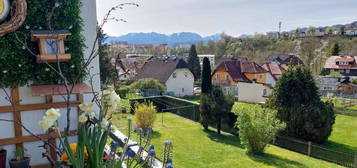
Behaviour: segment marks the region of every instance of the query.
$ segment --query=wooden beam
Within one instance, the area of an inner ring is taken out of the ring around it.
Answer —
[[[17,137],[2,139],[0,139],[0,146],[2,146],[16,144],[28,142],[35,142],[40,140],[37,137],[33,136],[20,136],[22,137]],[[38,134],[40,135],[35,135],[42,138],[43,139],[49,139],[50,137],[57,138],[58,138],[58,135],[55,135],[55,137],[52,133],[51,135],[47,134]],[[75,130],[71,131],[70,130],[69,136],[75,136],[77,133],[77,131]],[[65,133],[61,132],[62,135]]]
[[[14,106],[19,105],[20,103],[19,90],[18,86],[13,86],[12,89],[12,102]],[[15,137],[21,137],[22,135],[22,127],[21,125],[17,123],[14,123]],[[13,113],[13,120],[16,122],[22,123],[21,122],[21,111],[15,110]],[[16,143],[16,147],[20,147],[21,148],[23,147],[23,143]]]
[[[49,164],[43,164],[41,165],[36,165],[30,167],[32,168],[51,168],[51,165]]]
[[[13,112],[15,107],[15,111],[23,111],[40,110],[52,108],[63,108],[67,107],[67,103],[65,102],[60,102],[56,103],[49,103],[37,104],[19,105],[15,105],[14,109],[12,106],[0,106],[0,113],[4,113]],[[82,102],[78,101],[73,101],[71,102],[70,103],[70,107],[74,107],[79,105]]]

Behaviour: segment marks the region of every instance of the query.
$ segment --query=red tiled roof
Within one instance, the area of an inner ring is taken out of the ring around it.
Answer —
[[[332,56],[328,58],[325,63],[324,68],[329,69],[357,69],[357,64],[356,59],[357,61],[357,56]],[[339,61],[344,62],[352,62],[352,64],[350,65],[337,65],[336,62],[341,62]],[[353,61],[348,61],[351,60]]]
[[[228,72],[234,81],[241,82],[252,82],[243,74],[246,73],[262,73],[267,72],[266,70],[254,62],[247,61],[243,60],[224,60],[217,66],[213,73],[213,74],[218,71],[224,71]]]
[[[274,78],[277,79],[276,75],[282,75],[283,72],[287,70],[288,67],[287,66],[283,66],[276,62],[267,62],[268,63],[264,63],[262,66],[264,69],[271,73]]]

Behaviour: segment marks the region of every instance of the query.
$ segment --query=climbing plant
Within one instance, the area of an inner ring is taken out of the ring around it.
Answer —
[[[64,63],[60,63],[60,67],[63,73],[69,81],[67,82],[79,82],[83,80],[86,75],[86,71],[84,69],[83,50],[85,46],[84,39],[81,34],[83,22],[80,16],[80,0],[27,0],[27,16],[23,25],[15,32],[7,34],[0,38],[0,87],[7,87],[13,85],[24,85],[31,81],[32,81],[36,84],[57,84],[63,82],[57,73],[53,71],[45,64],[37,64],[35,55],[38,55],[38,44],[31,41],[31,30],[68,30],[72,33],[65,41],[66,53],[70,53],[72,58],[69,62]],[[55,63],[53,67],[57,67],[57,63]]]

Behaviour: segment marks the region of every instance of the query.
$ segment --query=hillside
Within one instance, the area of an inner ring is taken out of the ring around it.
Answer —
[[[105,43],[126,42],[130,44],[151,44],[155,45],[164,44],[174,45],[185,44],[195,44],[199,42],[217,41],[221,39],[221,34],[216,34],[209,36],[203,37],[200,35],[196,33],[186,32],[176,33],[169,35],[162,34],[153,32],[149,33],[131,33],[121,36],[110,36],[106,39]]]

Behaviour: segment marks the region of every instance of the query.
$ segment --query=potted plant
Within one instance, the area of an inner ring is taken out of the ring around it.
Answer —
[[[6,161],[7,151],[3,148],[0,146],[0,168],[5,168],[6,166]]]
[[[29,168],[30,166],[30,158],[25,156],[25,149],[22,147],[16,147],[15,153],[15,157],[9,161],[10,168]]]

